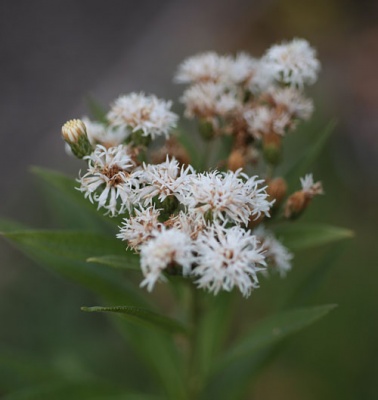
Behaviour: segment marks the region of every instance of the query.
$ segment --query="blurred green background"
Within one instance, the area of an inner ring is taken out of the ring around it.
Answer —
[[[278,309],[304,278],[336,248],[340,253],[319,290],[302,299],[301,305],[337,303],[339,308],[312,327],[290,339],[274,361],[261,372],[252,395],[254,399],[311,400],[315,399],[372,400],[378,398],[378,333],[376,284],[378,277],[378,258],[374,240],[377,232],[378,168],[378,73],[378,4],[372,1],[332,0],[289,1],[199,0],[187,2],[171,0],[112,1],[82,0],[15,2],[4,0],[0,5],[1,54],[0,127],[1,175],[0,214],[35,227],[63,227],[54,217],[54,210],[44,198],[42,188],[28,171],[30,164],[50,167],[75,176],[81,164],[66,157],[59,132],[62,122],[87,113],[85,96],[90,94],[105,105],[121,93],[140,90],[177,101],[182,89],[171,83],[175,68],[182,59],[198,51],[211,50],[222,52],[248,51],[257,56],[273,43],[294,37],[304,37],[317,49],[323,67],[319,82],[308,92],[314,97],[317,111],[313,119],[287,140],[285,150],[287,159],[296,158],[311,145],[310,137],[332,118],[338,119],[337,128],[314,168],[314,177],[323,181],[327,195],[313,202],[303,219],[329,223],[354,229],[355,238],[336,246],[331,245],[297,255],[292,272],[283,281],[276,277],[266,280],[240,310],[240,319],[247,313],[254,319]],[[64,376],[117,376],[121,382],[128,382],[128,368],[141,369],[131,349],[126,348],[106,318],[81,313],[80,305],[98,304],[92,295],[79,287],[50,274],[31,262],[5,242],[0,241],[0,396],[15,388],[28,387],[32,375],[42,380],[46,363],[54,367]],[[140,382],[133,382],[134,386],[144,387],[145,383],[141,374]]]

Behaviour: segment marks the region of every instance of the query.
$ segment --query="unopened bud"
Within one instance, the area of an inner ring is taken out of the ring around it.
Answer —
[[[265,214],[261,214],[258,218],[252,216],[249,220],[248,225],[249,230],[250,229],[253,229],[257,227],[265,218]]]
[[[211,140],[214,138],[215,134],[214,126],[213,125],[212,121],[205,119],[200,119],[199,122],[198,128],[201,135],[203,139],[207,140]]]
[[[62,128],[62,134],[63,138],[70,147],[73,154],[77,157],[81,159],[85,156],[89,155],[94,151],[88,139],[86,128],[85,124],[81,120],[77,119],[73,119],[65,123]]]
[[[284,212],[284,216],[289,219],[295,219],[299,217],[307,207],[311,199],[304,191],[297,191],[288,198],[285,208]]]
[[[275,178],[268,182],[267,193],[269,196],[269,200],[275,200],[273,207],[276,207],[275,208],[281,204],[285,197],[287,192],[287,186],[286,182],[283,178],[277,177],[279,178]]]
[[[263,154],[265,159],[269,164],[276,165],[280,163],[282,156],[282,147],[281,143],[282,137],[275,133],[269,133],[263,135]]]
[[[231,153],[227,161],[228,169],[232,171],[235,171],[241,168],[244,168],[246,164],[246,159],[243,151],[239,149],[234,149]]]

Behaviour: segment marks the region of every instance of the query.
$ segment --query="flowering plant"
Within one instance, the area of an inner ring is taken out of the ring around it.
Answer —
[[[82,307],[82,311],[115,313],[124,318],[117,321],[117,326],[139,354],[154,377],[161,395],[168,399],[242,399],[253,375],[279,341],[323,316],[335,306],[329,305],[283,311],[262,321],[251,331],[233,340],[229,339],[231,311],[238,291],[246,299],[271,275],[277,274],[284,277],[291,268],[295,250],[349,237],[350,231],[325,225],[300,225],[296,221],[316,197],[323,194],[322,186],[307,170],[331,130],[327,128],[310,150],[284,175],[280,169],[283,159],[283,142],[300,121],[310,119],[314,103],[304,95],[305,86],[316,81],[320,66],[315,50],[303,39],[273,46],[259,60],[245,53],[222,56],[210,51],[185,60],[179,67],[175,77],[177,83],[188,84],[181,98],[187,118],[196,120],[198,132],[191,135],[177,132],[178,115],[171,111],[172,103],[144,93],[133,93],[116,98],[108,113],[97,112],[97,122],[86,117],[69,121],[61,128],[68,154],[83,160],[86,166],[75,182],[57,173],[40,169],[35,171],[59,193],[59,201],[76,231],[30,231],[8,226],[6,237],[43,264],[91,289],[106,302],[106,306]],[[170,308],[164,312],[154,292],[157,288],[171,292]],[[121,398],[137,398],[120,388]],[[152,398],[145,393],[138,395],[137,399]],[[142,289],[135,287],[136,276]]]

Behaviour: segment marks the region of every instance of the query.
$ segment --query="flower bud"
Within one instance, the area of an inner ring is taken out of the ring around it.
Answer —
[[[289,219],[295,219],[299,217],[307,207],[311,199],[304,191],[297,191],[289,197],[286,203],[285,209],[284,212],[284,216]]]
[[[198,128],[201,135],[204,140],[212,140],[214,137],[215,136],[215,132],[213,124],[211,120],[204,119],[200,119],[199,122]]]
[[[73,154],[77,157],[81,159],[85,156],[89,155],[94,151],[88,139],[86,128],[85,124],[81,120],[77,119],[73,119],[65,123],[62,128],[62,134],[63,138],[70,147]]]
[[[281,204],[285,197],[287,192],[287,186],[286,181],[282,178],[278,177],[273,179],[268,182],[267,192],[269,196],[269,200],[275,200],[273,207],[275,208],[279,206]]]
[[[263,135],[263,154],[265,159],[269,164],[276,165],[280,163],[282,157],[282,153],[281,136],[275,133],[269,133]]]
[[[246,159],[243,151],[239,149],[234,149],[231,153],[227,161],[228,169],[232,171],[235,171],[241,168],[244,168],[246,164]]]

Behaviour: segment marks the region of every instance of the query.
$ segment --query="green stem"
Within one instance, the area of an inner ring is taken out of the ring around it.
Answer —
[[[190,303],[189,314],[191,325],[191,334],[189,340],[189,344],[188,348],[189,352],[188,357],[188,373],[189,395],[189,399],[194,400],[198,399],[201,392],[201,378],[198,374],[199,370],[198,365],[198,334],[199,330],[198,327],[200,322],[201,312],[200,295],[200,291],[191,283],[190,287],[191,289],[191,296]]]

